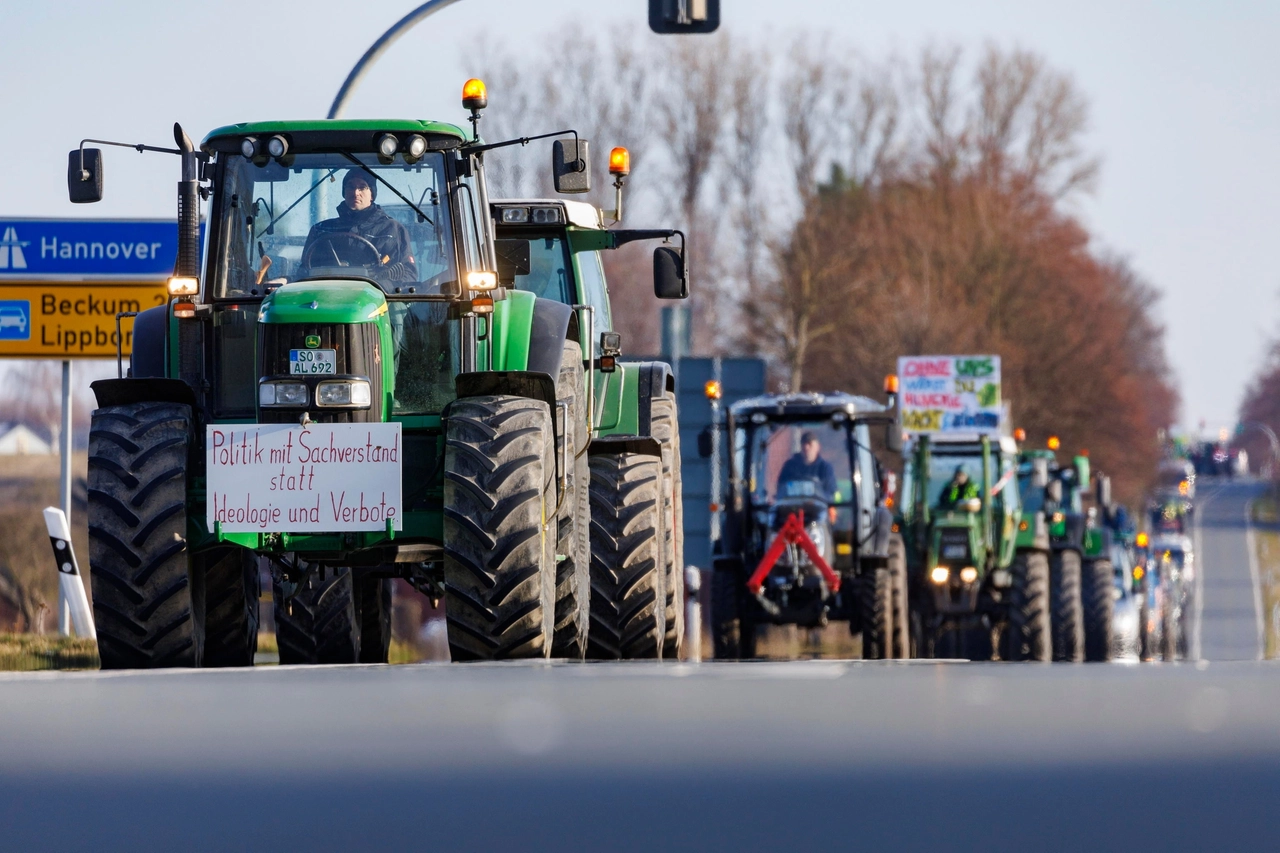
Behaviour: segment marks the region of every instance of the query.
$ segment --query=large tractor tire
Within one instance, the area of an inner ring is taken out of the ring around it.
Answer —
[[[565,341],[561,368],[557,383],[557,398],[567,404],[567,419],[563,410],[556,417],[566,420],[557,433],[557,458],[567,460],[566,494],[558,499],[555,623],[551,657],[582,660],[586,654],[589,625],[590,590],[590,521],[588,447],[590,437],[587,431],[582,351],[577,342]],[[568,452],[562,456],[559,444],[568,441]]]
[[[388,663],[392,629],[393,579],[358,573],[354,582],[355,604],[360,633],[360,642],[358,659],[360,663]]]
[[[864,574],[860,579],[860,600],[862,627],[862,659],[873,660],[887,659],[892,656],[893,632],[893,584],[889,568],[881,567]]]
[[[100,659],[103,669],[201,666],[204,654],[205,576],[187,550],[186,478],[193,435],[191,407],[173,403],[137,403],[102,407],[94,411],[91,422],[88,469],[90,572]]]
[[[354,592],[351,569],[344,567],[315,567],[292,597],[286,597],[286,590],[277,582],[273,582],[273,603],[279,661],[282,665],[352,664],[359,661],[361,632]]]
[[[624,659],[659,658],[666,632],[663,590],[662,463],[658,457],[632,453],[597,453],[590,455],[591,491],[591,600],[588,656],[593,659]]]
[[[1089,662],[1106,662],[1112,659],[1112,625],[1114,606],[1114,568],[1110,560],[1085,560],[1082,569],[1082,601],[1084,616],[1084,659]]]
[[[1056,552],[1051,560],[1051,627],[1053,639],[1053,660],[1061,662],[1079,662],[1083,659],[1084,647],[1084,618],[1081,593],[1081,555],[1072,549]]]
[[[261,587],[258,555],[238,546],[210,551],[196,556],[196,563],[204,569],[206,598],[205,639],[203,667],[252,666],[257,648],[259,624],[259,602]]]
[[[446,422],[444,506],[444,559],[446,622],[453,661],[544,658],[550,656],[554,626],[556,582],[556,462],[551,408],[544,402],[520,397],[496,395],[459,399],[449,406]]]
[[[754,658],[756,654],[756,630],[754,622],[750,618],[744,599],[745,592],[743,579],[735,571],[717,570],[712,573],[710,604],[714,659],[722,660],[741,660]]]
[[[1052,645],[1049,584],[1050,570],[1048,555],[1037,552],[1025,552],[1018,554],[1012,566],[1013,583],[1010,593],[1009,615],[1001,657],[1007,661],[1050,661],[1052,657]]]
[[[662,446],[663,496],[664,586],[665,629],[662,656],[673,660],[678,659],[684,632],[684,580],[682,480],[679,431],[675,400],[673,396],[665,395],[651,401],[651,434]]]
[[[888,568],[891,576],[893,609],[892,620],[892,633],[893,639],[892,658],[907,659],[912,657],[909,597],[905,546],[900,535],[893,534],[889,540]]]

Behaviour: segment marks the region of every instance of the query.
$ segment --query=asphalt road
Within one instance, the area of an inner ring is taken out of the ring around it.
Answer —
[[[1214,661],[1259,660],[1262,656],[1263,618],[1253,538],[1249,531],[1249,504],[1266,489],[1265,484],[1252,480],[1210,480],[1202,481],[1197,490],[1194,536],[1197,564],[1197,598],[1194,610],[1194,622],[1199,628],[1192,633],[1199,638],[1198,650],[1194,644],[1189,656]]]
[[[1257,484],[1205,483],[1198,508],[1200,663],[1111,665],[811,662],[724,664],[555,664],[374,666],[134,673],[0,674],[0,850],[620,850],[1142,850],[1275,849],[1280,828],[1280,663],[1257,662],[1259,628],[1245,508]]]
[[[447,849],[790,850],[804,847],[997,850],[1273,848],[1280,821],[1274,798],[1280,784],[1280,669],[1269,663],[1128,666],[800,662],[684,665],[456,665],[0,676],[0,850]]]

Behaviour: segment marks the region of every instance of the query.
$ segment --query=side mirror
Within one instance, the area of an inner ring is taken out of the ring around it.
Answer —
[[[660,246],[654,250],[654,293],[658,299],[683,299],[688,297],[688,286],[682,254],[677,250],[668,246]]]
[[[103,175],[101,150],[94,148],[79,148],[69,152],[67,177],[69,198],[72,203],[92,203],[100,201],[103,196]]]
[[[1111,482],[1109,476],[1099,475],[1097,479],[1097,489],[1096,500],[1099,506],[1104,508],[1108,508],[1112,505],[1111,494]]]
[[[497,271],[499,284],[504,285],[514,284],[516,277],[530,274],[530,241],[526,239],[497,239],[495,243],[497,262]]]
[[[1046,486],[1045,489],[1047,499],[1055,503],[1060,504],[1063,497],[1063,489],[1061,481],[1055,479]]]
[[[1043,458],[1037,458],[1032,460],[1032,472],[1031,481],[1034,487],[1044,488],[1049,484],[1048,464],[1048,460]]]
[[[591,176],[589,160],[589,142],[584,138],[574,140],[554,140],[552,148],[552,162],[554,186],[557,193],[566,194],[587,193],[591,188]]]
[[[903,449],[903,433],[899,424],[895,421],[887,425],[885,441],[886,447],[890,452],[897,453],[901,453]]]
[[[698,452],[700,457],[706,459],[712,457],[713,447],[713,443],[712,430],[715,429],[714,425],[706,425],[699,433],[697,437],[697,442]]]

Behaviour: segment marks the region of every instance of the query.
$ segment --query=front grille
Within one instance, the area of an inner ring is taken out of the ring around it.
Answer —
[[[369,409],[337,410],[312,406],[308,408],[311,420],[321,423],[349,423],[382,422],[382,366],[377,324],[259,324],[259,378],[288,378],[308,384],[313,401],[315,385],[326,378],[358,377],[370,380],[372,403]],[[319,336],[319,349],[335,349],[336,367],[335,376],[289,376],[290,349],[305,349],[307,336]],[[302,409],[262,408],[259,413],[260,422],[267,423],[297,422]]]

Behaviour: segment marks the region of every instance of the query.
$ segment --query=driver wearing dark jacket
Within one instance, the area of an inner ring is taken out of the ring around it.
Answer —
[[[337,206],[338,217],[319,222],[312,228],[302,254],[303,268],[361,265],[371,267],[376,278],[389,281],[415,281],[418,275],[407,228],[389,215],[375,202],[378,181],[362,169],[351,169],[346,172],[342,184],[344,201]]]
[[[778,477],[777,489],[781,490],[783,484],[789,481],[800,481],[809,480],[816,481],[821,491],[820,496],[828,502],[833,501],[837,485],[834,467],[820,455],[821,445],[817,435],[811,431],[802,432],[800,450],[784,463]]]

